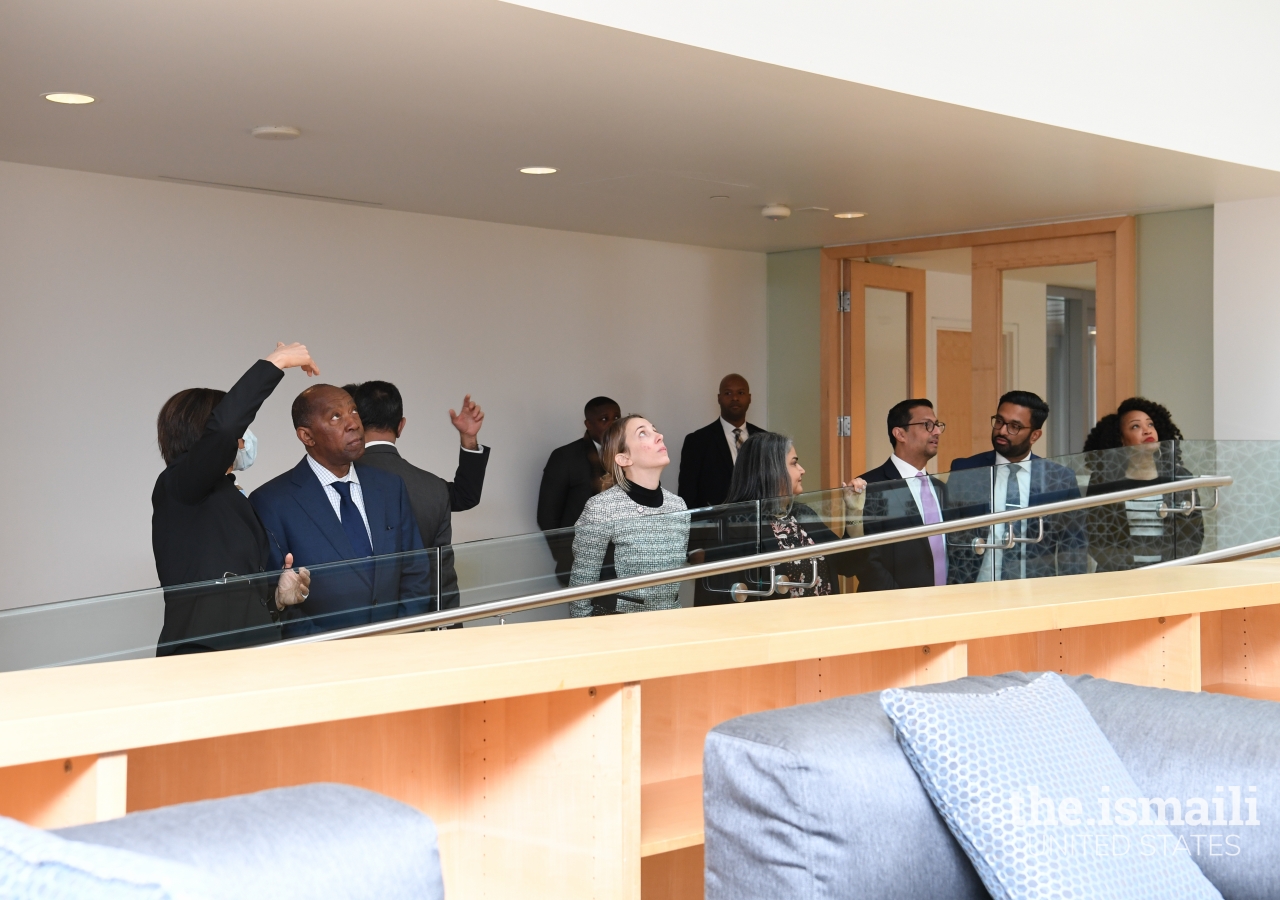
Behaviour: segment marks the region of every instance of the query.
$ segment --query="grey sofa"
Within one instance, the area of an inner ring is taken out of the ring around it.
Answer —
[[[877,692],[744,716],[719,725],[708,735],[704,752],[706,900],[790,899],[794,900],[907,900],[987,898],[980,880],[929,799],[897,743]],[[1170,826],[1226,900],[1274,900],[1280,896],[1280,704],[1225,696],[1139,687],[1080,676],[1065,679],[1095,718],[1140,788],[1157,798],[1223,797],[1228,821],[1232,810],[1230,787],[1256,787],[1258,826]],[[988,692],[1031,681],[1037,673],[1012,673],[1000,676],[967,678],[917,689],[936,692]]]
[[[0,830],[0,893],[7,897],[121,897],[277,900],[300,898],[403,900],[440,900],[444,897],[435,826],[427,816],[404,804],[365,790],[337,784],[314,784],[145,811],[105,822],[44,833],[5,819]]]

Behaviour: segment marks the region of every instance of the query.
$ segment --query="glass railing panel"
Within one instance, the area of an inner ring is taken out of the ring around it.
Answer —
[[[1228,475],[1233,478],[1233,485],[1218,492],[1218,509],[1203,512],[1203,553],[1231,548],[1280,535],[1280,485],[1273,474],[1280,465],[1280,441],[1183,441],[1178,444],[1181,465],[1194,475]],[[1213,491],[1201,491],[1198,498],[1201,506],[1213,506]]]
[[[432,549],[305,567],[286,574],[280,571],[15,609],[0,613],[0,670],[9,670],[244,648],[434,611],[440,606],[439,550]],[[286,605],[282,612],[275,603],[278,596]]]

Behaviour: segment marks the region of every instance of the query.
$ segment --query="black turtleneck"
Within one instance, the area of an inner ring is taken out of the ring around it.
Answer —
[[[650,489],[631,482],[627,490],[630,499],[642,506],[650,508],[660,508],[663,504],[664,500],[662,488]]]

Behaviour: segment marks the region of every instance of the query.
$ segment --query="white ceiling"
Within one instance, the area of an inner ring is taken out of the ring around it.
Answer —
[[[13,0],[0,5],[0,160],[134,176],[222,183],[360,201],[396,209],[535,226],[761,251],[777,250],[1115,213],[1191,207],[1280,193],[1280,173],[1220,162],[987,113],[690,47],[491,0],[424,0],[418,3],[318,4],[295,0],[210,2]],[[256,141],[247,132],[265,124],[297,125],[304,136],[291,142]],[[830,207],[771,224],[758,214],[765,203]],[[57,107],[39,96],[53,90],[84,91],[100,99],[90,107]],[[532,178],[516,172],[524,165],[557,165],[558,175]],[[849,208],[869,213],[865,219],[835,220],[830,213]]]

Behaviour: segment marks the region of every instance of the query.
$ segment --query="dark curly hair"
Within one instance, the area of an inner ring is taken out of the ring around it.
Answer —
[[[1155,428],[1160,442],[1185,440],[1182,433],[1173,421],[1169,410],[1161,404],[1142,397],[1131,397],[1121,403],[1116,413],[1105,416],[1099,420],[1086,439],[1083,450],[1087,452],[1112,449],[1122,446],[1121,423],[1125,414],[1132,411],[1142,411],[1150,417]]]

